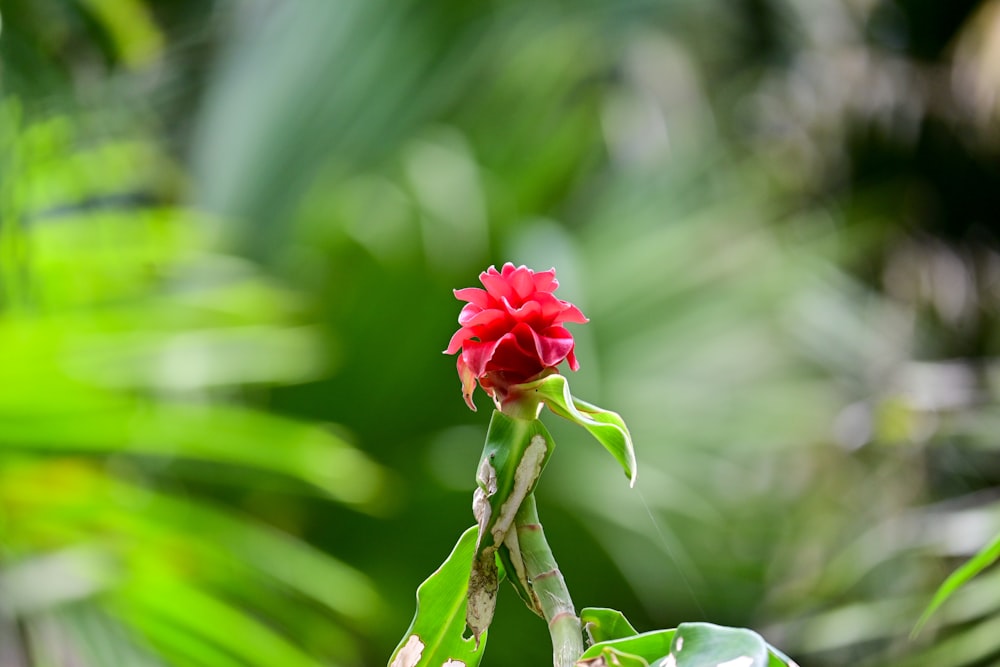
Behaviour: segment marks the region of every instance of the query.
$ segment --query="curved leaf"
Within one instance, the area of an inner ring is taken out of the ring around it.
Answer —
[[[444,563],[417,588],[417,610],[411,625],[390,658],[389,667],[438,667],[460,663],[467,667],[477,667],[485,650],[486,631],[477,640],[464,638],[466,610],[466,595],[469,577],[479,526],[474,526],[465,531]]]
[[[678,626],[670,651],[670,656],[664,656],[661,665],[676,665],[676,667],[768,667],[770,658],[766,642],[756,633],[748,629],[727,627],[698,622],[700,623],[685,623]],[[675,658],[672,663],[670,657]]]
[[[632,637],[639,634],[620,611],[604,608],[586,608],[581,611],[580,617],[584,628],[589,635],[593,643],[597,643]]]
[[[623,656],[634,658],[641,658],[648,663],[651,660],[657,660],[669,654],[676,631],[675,629],[652,631],[621,639],[605,641],[594,645],[587,649],[577,663],[586,667],[596,667],[607,664],[614,664],[612,657],[619,659]]]
[[[566,378],[557,374],[553,374],[539,380],[518,386],[522,391],[535,391],[540,399],[556,414],[584,427],[609,451],[621,465],[629,478],[631,487],[636,484],[637,466],[633,443],[626,424],[619,414],[598,407],[575,398],[571,394]]]

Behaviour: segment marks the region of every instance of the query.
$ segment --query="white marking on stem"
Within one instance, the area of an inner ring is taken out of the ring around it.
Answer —
[[[676,643],[676,651],[679,652],[681,651],[683,647],[684,639],[683,637],[678,637]]]
[[[531,440],[522,457],[514,474],[514,484],[506,502],[501,506],[499,515],[492,530],[494,543],[500,544],[513,522],[516,513],[540,474],[543,461],[547,452],[546,439],[540,435],[534,435]]]
[[[489,459],[484,459],[477,474],[477,480],[478,484],[473,496],[473,513],[478,522],[479,534],[477,541],[477,551],[491,518],[492,509],[488,499],[497,492],[497,477],[495,468],[490,464]]]
[[[450,658],[447,662],[443,663],[442,667],[466,667],[466,663],[462,661],[451,659]]]

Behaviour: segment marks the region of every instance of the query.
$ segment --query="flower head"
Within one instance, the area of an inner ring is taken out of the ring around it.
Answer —
[[[589,321],[575,305],[557,298],[553,293],[558,286],[554,269],[538,272],[508,262],[498,271],[493,265],[479,276],[484,289],[466,288],[453,291],[457,299],[469,302],[463,308],[458,319],[461,328],[452,337],[445,353],[454,354],[460,351],[457,366],[466,402],[472,410],[476,409],[471,397],[477,382],[500,405],[506,397],[508,387],[523,383],[553,370],[566,359],[574,372],[579,368],[574,352],[574,339],[562,323],[584,323]]]

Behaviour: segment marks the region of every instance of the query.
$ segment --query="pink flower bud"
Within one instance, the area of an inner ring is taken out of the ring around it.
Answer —
[[[469,302],[463,308],[458,319],[461,328],[452,337],[445,354],[454,354],[460,351],[457,366],[466,402],[472,410],[476,409],[471,397],[477,382],[498,404],[502,403],[508,387],[526,382],[551,371],[566,359],[574,372],[580,367],[574,353],[574,339],[562,323],[584,323],[589,321],[576,306],[555,297],[553,293],[558,286],[554,269],[537,273],[523,266],[516,267],[508,261],[499,272],[493,265],[479,276],[485,289],[466,288],[453,291],[457,299]]]

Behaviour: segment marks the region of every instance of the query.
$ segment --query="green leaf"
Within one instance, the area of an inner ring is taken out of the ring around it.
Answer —
[[[662,664],[675,664],[680,667],[768,667],[770,658],[766,642],[756,633],[748,629],[724,627],[708,623],[687,623],[679,625],[671,647],[670,655],[676,662],[670,663],[668,656],[663,657],[668,661]]]
[[[945,580],[935,593],[931,601],[922,614],[912,632],[911,637],[917,635],[933,613],[958,589],[996,561],[1000,556],[1000,533],[993,540]]]
[[[580,665],[584,665],[588,667],[649,667],[649,663],[641,657],[624,652],[612,647],[605,647],[599,656],[595,658],[581,661],[576,664]]]
[[[769,655],[768,667],[799,667],[798,664],[781,651],[769,644],[767,644]]]
[[[477,640],[464,638],[466,607],[466,598],[470,569],[475,549],[478,527],[474,526],[465,531],[444,564],[417,588],[417,610],[411,625],[390,658],[389,667],[440,667],[452,661],[461,662],[467,667],[477,667],[485,649],[486,631]]]
[[[512,418],[499,411],[494,411],[477,472],[477,486],[473,500],[473,511],[478,523],[479,534],[470,576],[467,612],[467,624],[476,636],[489,627],[492,620],[499,583],[496,563],[498,551],[512,583],[529,608],[541,615],[541,605],[533,595],[521,558],[512,558],[510,553],[501,551],[522,503],[531,493],[554,448],[554,444],[543,424],[536,419]]]
[[[636,636],[638,633],[621,612],[613,609],[601,608],[586,608],[581,611],[580,617],[584,628],[589,635],[593,643],[597,643]]]
[[[160,625],[174,626],[182,631],[172,637],[179,643],[175,648],[181,653],[181,644],[187,644],[203,658],[216,659],[216,651],[230,654],[246,665],[254,667],[265,667],[278,664],[290,667],[322,667],[322,662],[307,653],[294,641],[251,613],[217,596],[187,585],[183,581],[171,579],[167,573],[147,573],[142,579],[128,585],[128,589],[111,603],[118,616],[144,633],[155,634]],[[197,664],[215,664],[198,660]]]
[[[652,660],[657,660],[669,654],[676,630],[659,630],[643,633],[627,638],[606,641],[596,644],[587,649],[578,662],[587,665],[600,665],[599,658],[605,658],[605,662],[615,664],[608,659],[613,655],[617,656],[625,655],[642,658],[647,661]]]
[[[498,567],[501,581],[505,578],[505,573],[509,571],[515,575],[508,578],[518,596],[529,610],[544,618],[544,615],[540,607],[540,603],[525,575],[523,565],[519,566],[511,556],[510,548],[505,544],[500,546],[496,553]]]
[[[624,420],[618,414],[574,398],[571,393],[566,378],[556,373],[539,380],[521,385],[523,391],[534,390],[551,411],[584,427],[609,451],[622,466],[630,481],[630,485],[634,486],[637,473],[637,466],[632,439]]]
[[[79,413],[60,402],[22,407],[16,404],[14,393],[0,389],[0,438],[9,449],[44,453],[137,454],[224,464],[286,475],[326,492],[336,500],[367,510],[377,511],[386,490],[386,472],[367,455],[321,427],[244,408],[219,405],[209,407],[192,403],[148,403],[107,395],[95,396],[85,412]]]
[[[725,627],[707,623],[684,623],[675,630],[659,630],[621,639],[604,641],[589,648],[577,663],[585,667],[602,667],[615,664],[630,665],[648,664],[654,667],[757,667],[796,667],[794,663],[779,651],[770,648],[760,635],[747,629]],[[611,610],[596,610],[602,612],[611,612],[610,617],[618,613]]]

